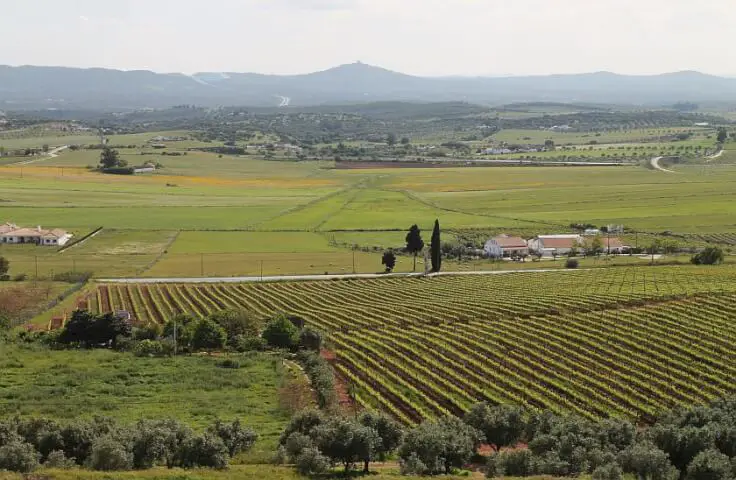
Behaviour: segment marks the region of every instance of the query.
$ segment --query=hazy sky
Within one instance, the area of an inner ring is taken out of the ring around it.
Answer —
[[[736,66],[731,61],[736,43],[736,0],[0,0],[0,64],[20,64],[146,69],[160,72],[245,71],[268,73],[304,73],[358,60],[415,75],[490,75],[568,73],[606,70],[640,74],[695,69],[716,74],[736,75]]]

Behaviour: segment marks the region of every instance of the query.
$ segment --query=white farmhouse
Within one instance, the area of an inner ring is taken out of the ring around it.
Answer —
[[[525,256],[529,254],[529,249],[526,241],[519,237],[513,237],[506,235],[499,235],[499,236],[489,239],[484,246],[484,254],[488,257],[493,258],[497,258],[517,256]]]
[[[531,251],[541,253],[546,257],[569,254],[574,249],[580,249],[586,244],[582,236],[573,234],[564,234],[562,235],[542,235],[530,240],[528,244]]]
[[[45,230],[39,226],[35,228],[21,228],[16,225],[9,223],[0,225],[0,244],[33,244],[43,246],[63,246],[72,238],[72,234],[60,229]]]

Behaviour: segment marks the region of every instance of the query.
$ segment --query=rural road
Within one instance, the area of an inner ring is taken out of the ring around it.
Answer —
[[[421,273],[396,273],[392,274],[352,274],[330,275],[306,275],[272,276],[222,277],[200,278],[127,278],[105,279],[95,279],[99,283],[112,283],[125,284],[129,283],[144,284],[169,283],[191,283],[195,284],[220,283],[244,283],[263,282],[296,281],[340,280],[355,279],[403,278],[420,277],[426,276]],[[444,276],[500,275],[515,273],[571,272],[577,270],[555,269],[518,269],[514,270],[481,271],[463,272],[444,272],[425,275],[429,277]]]
[[[651,159],[651,165],[654,169],[665,172],[670,173],[679,173],[672,170],[662,167],[659,162],[661,161],[663,157],[659,156],[661,157],[655,157]]]
[[[60,155],[58,154],[70,147],[66,144],[65,146],[61,146],[49,151],[49,152],[45,153],[43,157],[37,158],[30,160],[25,161],[12,164],[14,166],[26,165],[46,160],[50,158],[56,158]]]
[[[705,158],[709,161],[715,159],[716,159],[722,156],[724,152],[724,149],[721,149],[716,153]]]

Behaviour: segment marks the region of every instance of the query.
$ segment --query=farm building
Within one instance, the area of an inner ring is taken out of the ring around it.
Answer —
[[[573,234],[567,234],[563,235],[544,235],[538,236],[528,242],[530,251],[541,253],[545,256],[568,255],[573,248],[578,249],[582,249],[585,243],[582,236]]]
[[[45,246],[63,246],[72,238],[72,234],[60,229],[45,230],[39,226],[35,228],[22,228],[10,223],[0,225],[0,244],[33,244]]]
[[[519,237],[514,237],[506,235],[501,235],[496,237],[489,239],[484,246],[484,254],[488,257],[493,258],[497,258],[517,256],[525,256],[529,254],[529,248],[526,241]]]
[[[631,250],[631,246],[624,244],[619,238],[609,237],[602,237],[601,242],[603,246],[604,252],[611,254],[620,254],[627,253]]]

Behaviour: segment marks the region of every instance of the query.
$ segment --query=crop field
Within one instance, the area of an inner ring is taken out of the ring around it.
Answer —
[[[139,321],[163,323],[178,311],[201,315],[227,308],[244,308],[265,315],[280,311],[303,316],[308,323],[326,332],[335,356],[335,367],[345,381],[355,389],[358,402],[366,408],[387,411],[408,424],[448,413],[459,414],[478,400],[519,403],[531,407],[573,412],[592,418],[616,415],[646,419],[658,410],[682,403],[697,403],[736,391],[736,327],[730,320],[736,298],[735,268],[660,267],[656,268],[572,271],[540,274],[517,273],[503,275],[284,283],[208,285],[161,284],[153,285],[101,285],[88,299],[92,311],[130,310]]]

